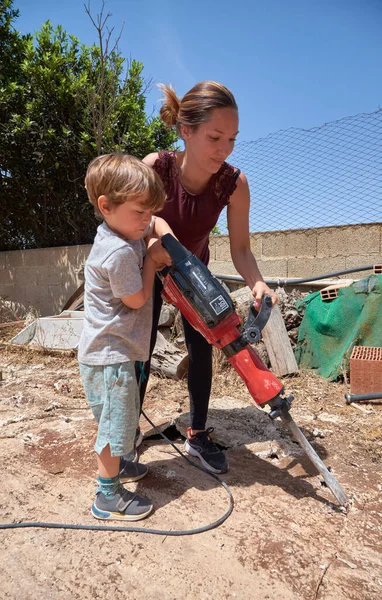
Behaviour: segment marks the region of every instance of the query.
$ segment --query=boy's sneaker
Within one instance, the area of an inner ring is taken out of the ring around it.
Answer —
[[[122,486],[120,486],[113,498],[109,499],[100,491],[96,492],[96,497],[91,510],[93,516],[98,519],[111,520],[136,521],[146,517],[153,511],[153,504],[147,499],[139,496],[129,491]]]
[[[214,429],[213,427],[209,427],[206,431],[200,432],[194,435],[191,435],[191,428],[188,428],[187,433],[187,439],[184,446],[185,451],[192,456],[198,457],[203,465],[207,470],[217,474],[228,472],[228,461],[223,453],[212,441],[209,435]]]
[[[148,471],[148,467],[142,463],[129,461],[125,457],[121,456],[120,461],[120,470],[119,474],[121,483],[137,481],[144,477]]]

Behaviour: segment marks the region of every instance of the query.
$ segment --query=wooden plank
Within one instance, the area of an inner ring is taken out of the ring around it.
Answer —
[[[280,376],[297,373],[299,370],[287,332],[281,312],[277,304],[273,309],[269,320],[262,332],[263,338],[268,354],[273,371],[276,376]]]

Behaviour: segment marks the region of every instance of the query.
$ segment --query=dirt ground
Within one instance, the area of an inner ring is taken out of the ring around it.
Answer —
[[[343,396],[349,387],[345,384],[330,384],[308,374],[283,380],[286,390],[295,395],[292,416],[352,499],[346,515],[298,446],[279,422],[272,423],[266,414],[255,407],[241,381],[231,369],[215,373],[209,423],[216,428],[213,436],[226,449],[231,471],[222,477],[234,494],[234,513],[219,527],[202,534],[176,537],[137,533],[32,528],[0,530],[0,597],[21,600],[107,599],[112,598],[175,600],[191,597],[199,599],[372,600],[382,598],[382,476],[382,407],[376,403],[361,407],[345,406]],[[0,345],[0,456],[3,484],[0,492],[1,522],[40,521],[97,525],[90,513],[96,474],[93,446],[96,428],[82,391],[75,357],[9,349]],[[152,437],[143,441],[140,460],[150,466],[149,475],[129,488],[154,499],[155,513],[137,526],[174,531],[199,527],[217,520],[229,508],[229,497],[219,483],[188,464],[165,442]],[[175,420],[182,432],[188,421],[187,384],[152,377],[145,409],[150,418],[160,426]],[[142,427],[149,436],[151,426],[142,420]],[[183,442],[180,436],[175,442],[180,449]]]

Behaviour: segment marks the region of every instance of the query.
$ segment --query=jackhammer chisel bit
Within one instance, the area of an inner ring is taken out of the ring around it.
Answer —
[[[292,395],[286,398],[281,397],[269,403],[272,409],[268,416],[273,420],[279,416],[283,423],[289,430],[293,437],[300,445],[323,478],[326,484],[338,501],[341,506],[346,506],[348,502],[348,498],[342,487],[320,458],[302,432],[294,421],[289,411],[293,397]]]

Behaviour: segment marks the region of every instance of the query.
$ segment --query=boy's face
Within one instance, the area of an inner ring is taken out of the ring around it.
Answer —
[[[120,235],[124,238],[130,240],[135,240],[140,239],[150,224],[153,212],[149,209],[145,208],[143,204],[146,199],[145,197],[138,197],[133,200],[128,200],[120,205],[110,204],[106,196],[101,196],[98,200],[98,206],[107,224],[112,230]]]

